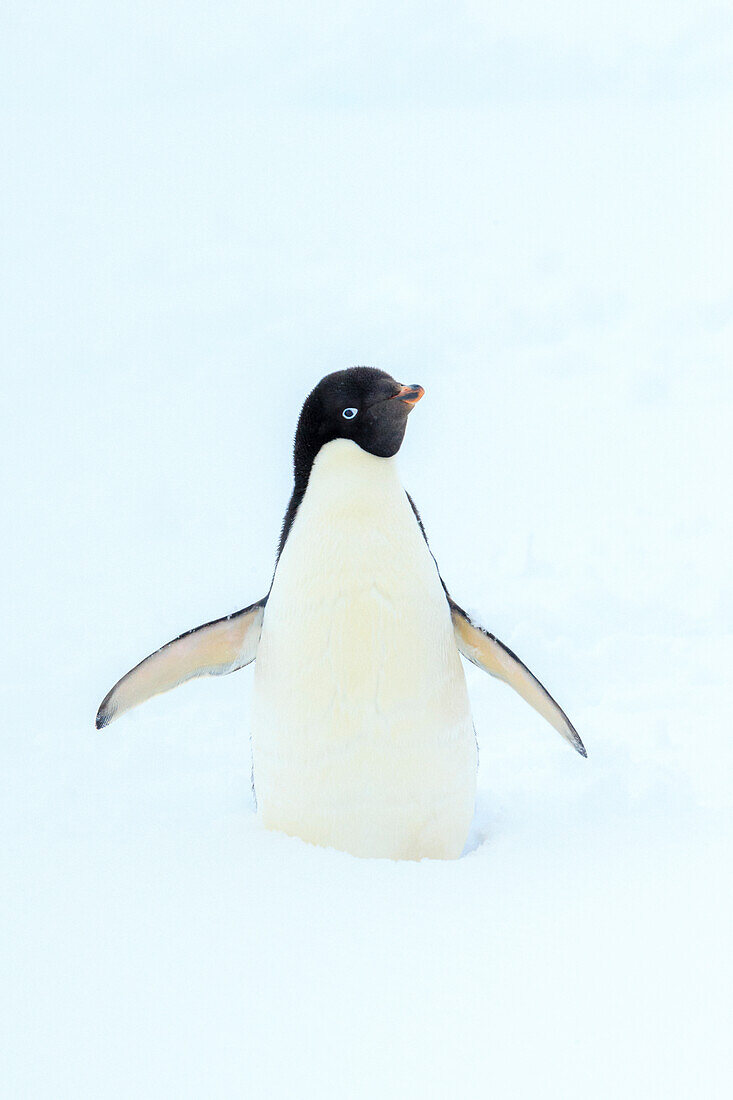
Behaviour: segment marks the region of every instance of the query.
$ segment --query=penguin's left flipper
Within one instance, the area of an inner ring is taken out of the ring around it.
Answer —
[[[516,655],[494,636],[473,622],[466,613],[449,597],[456,641],[461,654],[477,666],[508,684],[558,731],[584,758],[588,756],[581,739],[566,715],[543,686]]]
[[[261,632],[266,598],[232,615],[210,622],[181,635],[146,658],[118,681],[102,702],[96,715],[96,728],[101,729],[125,712],[153,696],[167,691],[188,680],[205,675],[224,675],[243,667],[255,659]]]

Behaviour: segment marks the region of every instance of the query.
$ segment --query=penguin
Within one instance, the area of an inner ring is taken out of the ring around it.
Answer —
[[[182,634],[132,668],[106,695],[95,718],[99,730],[133,707],[196,676],[228,674],[255,661],[251,724],[253,779],[258,814],[265,827],[358,856],[407,860],[459,858],[464,849],[474,813],[478,755],[462,657],[512,687],[583,756],[586,749],[568,717],[521,660],[454,602],[440,574],[416,506],[401,484],[396,463],[410,413],[425,394],[421,385],[402,385],[382,369],[355,367],[326,375],[306,398],[297,425],[293,451],[294,485],[282,527],[271,585],[266,595],[243,609]]]

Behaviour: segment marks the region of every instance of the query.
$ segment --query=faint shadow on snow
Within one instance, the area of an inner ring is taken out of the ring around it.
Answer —
[[[491,801],[488,793],[477,791],[475,810],[469,834],[460,859],[478,850],[492,837],[496,834],[498,818],[495,807],[491,809]]]

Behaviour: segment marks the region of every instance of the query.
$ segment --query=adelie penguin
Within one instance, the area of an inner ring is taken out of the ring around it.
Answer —
[[[196,676],[228,674],[256,660],[251,724],[254,784],[264,826],[360,856],[398,859],[459,858],[473,817],[477,767],[477,749],[461,656],[512,686],[584,757],[585,747],[564,712],[515,654],[476,623],[451,599],[432,556],[416,506],[400,483],[395,459],[404,437],[408,416],[425,391],[418,385],[401,385],[384,371],[359,367],[326,375],[306,399],[297,426],[294,449],[294,487],[282,530],[269,594],[244,609],[186,633],[145,659],[116,684],[99,708],[95,725],[100,729],[137,704]]]

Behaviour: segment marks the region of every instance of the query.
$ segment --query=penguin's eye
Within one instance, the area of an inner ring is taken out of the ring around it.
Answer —
[[[358,409],[350,407],[343,410],[342,416],[348,420],[354,419],[358,413]]]

